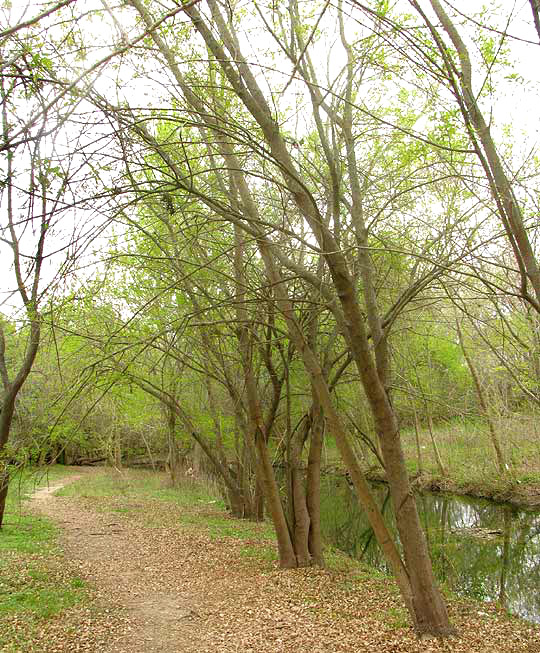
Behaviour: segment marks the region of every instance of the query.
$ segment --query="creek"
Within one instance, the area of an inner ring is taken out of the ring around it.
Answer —
[[[439,493],[422,492],[416,495],[417,505],[426,534],[435,572],[439,580],[457,594],[485,601],[499,601],[509,612],[540,624],[540,512],[480,499]],[[349,555],[381,570],[388,571],[365,515],[358,505],[355,493],[343,475],[325,474],[322,479],[321,496],[322,529],[324,539]],[[378,482],[373,488],[392,530],[396,532],[387,485]]]

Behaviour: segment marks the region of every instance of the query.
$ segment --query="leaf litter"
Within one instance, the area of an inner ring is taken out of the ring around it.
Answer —
[[[461,653],[540,653],[540,628],[503,614],[495,605],[450,599],[449,611],[460,636],[445,640],[419,640],[407,622],[406,615],[391,579],[361,573],[358,567],[344,563],[341,569],[323,570],[316,568],[281,571],[268,553],[269,543],[262,538],[217,537],[204,527],[204,520],[216,507],[198,502],[188,507],[139,496],[131,507],[124,497],[74,498],[48,495],[35,503],[35,508],[61,525],[63,552],[46,563],[65,574],[79,577],[88,582],[89,600],[43,622],[40,632],[18,637],[18,648],[0,648],[2,652],[70,653],[76,651],[98,653],[274,653],[423,653],[442,651]],[[202,516],[200,520],[186,519],[186,514]]]

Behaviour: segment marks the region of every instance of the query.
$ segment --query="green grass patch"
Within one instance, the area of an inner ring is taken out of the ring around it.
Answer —
[[[28,499],[35,490],[42,487],[54,484],[58,479],[68,477],[77,474],[77,468],[67,467],[59,465],[51,465],[40,467],[27,467],[12,473],[9,487],[7,507],[10,508],[20,507],[20,502]]]
[[[212,515],[204,517],[204,522],[208,530],[211,537],[218,539],[228,537],[240,539],[258,540],[262,540],[274,539],[274,530],[268,522],[258,523],[241,520],[230,517],[223,515]]]
[[[176,488],[167,487],[165,475],[152,472],[136,470],[122,471],[106,470],[72,483],[57,492],[59,496],[88,498],[89,499],[112,498],[119,499],[151,498],[166,502],[170,502],[182,507],[191,507],[198,504],[210,504],[217,509],[224,509],[224,504],[216,488],[212,484],[188,479]]]
[[[388,630],[400,630],[406,628],[411,624],[405,608],[396,606],[392,606],[382,613],[382,620]]]
[[[265,546],[262,544],[258,543],[254,545],[248,545],[241,549],[240,550],[240,555],[245,558],[256,561],[260,563],[265,563],[272,566],[278,559],[276,547],[274,546]]]
[[[470,484],[483,483],[496,489],[508,482],[536,483],[540,481],[540,448],[538,444],[538,415],[510,414],[508,415],[493,416],[496,431],[506,460],[510,468],[508,478],[502,478],[498,470],[487,422],[480,418],[457,419],[435,423],[433,430],[433,435],[448,475],[455,483],[464,487]],[[420,447],[423,470],[436,477],[439,473],[428,427],[422,423],[419,433]],[[419,465],[414,429],[406,429],[401,432],[407,460],[412,471],[418,471]]]
[[[24,563],[18,565],[17,574],[13,573],[13,567],[8,573],[4,574],[0,586],[0,615],[8,615],[12,613],[22,613],[26,618],[30,617],[35,621],[49,618],[67,609],[84,599],[86,595],[85,584],[83,580],[78,578],[65,579],[56,577],[42,560],[28,565]]]
[[[13,475],[9,488],[3,526],[0,532],[0,551],[8,551],[28,554],[47,551],[52,547],[58,534],[58,530],[51,521],[40,517],[28,514],[25,503],[36,489],[53,483],[60,478],[65,477],[73,472],[58,465],[44,468],[28,468]]]
[[[9,551],[29,554],[34,553],[43,552],[50,549],[54,544],[58,530],[53,523],[45,519],[33,516],[21,514],[8,514],[6,516],[6,521],[0,533],[0,551]]]
[[[37,488],[52,483],[75,472],[59,466],[48,468],[28,469],[14,476],[10,485],[3,528],[0,532],[0,650],[10,652],[37,650],[33,646],[32,642],[48,619],[85,600],[87,596],[86,584],[82,579],[67,572],[58,553],[57,537],[60,531],[50,520],[28,513],[26,501]]]
[[[95,499],[107,497],[128,497],[135,494],[133,482],[120,475],[114,476],[108,472],[95,473],[90,477],[85,477],[69,484],[56,492],[57,496],[73,497]]]

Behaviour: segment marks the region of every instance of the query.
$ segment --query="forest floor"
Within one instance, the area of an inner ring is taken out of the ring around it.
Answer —
[[[26,509],[56,523],[60,529],[58,549],[29,555],[47,566],[49,578],[71,579],[71,586],[84,587],[84,599],[40,620],[38,626],[28,630],[20,613],[8,613],[0,630],[0,652],[71,653],[77,651],[100,653],[191,653],[369,652],[383,653],[445,651],[476,653],[540,653],[540,628],[505,615],[493,605],[449,599],[450,613],[460,635],[444,642],[416,639],[391,580],[329,551],[330,569],[279,570],[276,566],[273,543],[268,525],[244,522],[227,517],[216,501],[193,486],[176,492],[165,487],[163,478],[145,473],[116,472],[88,469],[80,471],[81,479],[72,476],[58,497],[57,489],[67,481],[55,480],[54,484],[37,492]],[[32,563],[19,553],[16,561],[22,574]]]

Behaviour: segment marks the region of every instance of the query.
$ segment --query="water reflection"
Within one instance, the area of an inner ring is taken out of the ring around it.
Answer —
[[[424,493],[417,495],[417,504],[430,549],[436,575],[455,592],[482,600],[499,601],[510,611],[532,621],[540,622],[540,516],[537,511],[520,510],[512,506],[476,499],[438,494]],[[387,570],[369,525],[344,477],[326,475],[323,480],[321,505],[323,536],[343,551],[380,569]],[[390,526],[396,532],[387,486],[379,484],[374,489]]]

